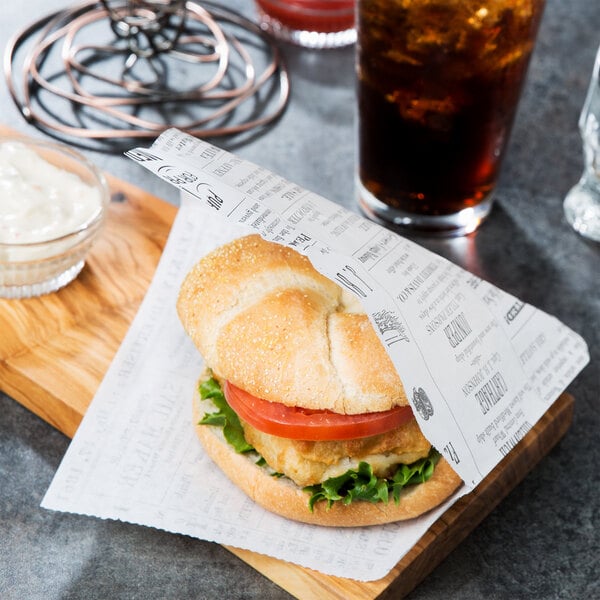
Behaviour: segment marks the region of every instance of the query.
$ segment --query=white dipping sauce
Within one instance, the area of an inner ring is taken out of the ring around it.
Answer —
[[[100,212],[102,200],[99,190],[86,184],[76,175],[53,165],[43,159],[27,146],[18,142],[5,142],[0,145],[0,244],[19,244],[48,241],[73,232],[92,220]]]

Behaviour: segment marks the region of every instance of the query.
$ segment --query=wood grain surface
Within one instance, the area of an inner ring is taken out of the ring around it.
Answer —
[[[168,236],[177,208],[124,182],[109,177],[113,200],[110,205],[106,227],[93,247],[82,271],[76,280],[56,293],[30,299],[16,300],[0,299],[0,385],[4,391],[68,436],[73,436],[99,384],[137,311],[152,278]]]
[[[73,436],[99,384],[137,311],[152,278],[168,236],[176,211],[175,207],[133,186],[109,177],[114,200],[110,206],[107,227],[93,248],[85,267],[76,280],[58,292],[37,298],[22,300],[0,299],[0,388],[19,402],[68,436]],[[296,597],[303,599],[370,599],[384,595],[399,599],[411,590],[464,539],[523,478],[566,432],[571,423],[574,403],[571,396],[563,394],[522,441],[481,484],[447,511],[385,578],[376,581],[362,582],[329,576],[272,558],[233,548],[228,549]]]

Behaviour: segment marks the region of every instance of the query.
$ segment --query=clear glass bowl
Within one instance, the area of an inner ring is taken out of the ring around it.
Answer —
[[[61,144],[16,137],[0,137],[0,146],[5,144],[22,145],[33,151],[47,163],[75,176],[85,184],[97,192],[93,195],[99,199],[98,205],[84,221],[73,224],[68,230],[42,241],[7,242],[5,237],[0,236],[0,297],[9,298],[24,298],[37,296],[55,291],[75,279],[83,267],[87,253],[103,227],[110,199],[109,189],[105,177],[99,169],[79,153]],[[44,202],[57,202],[56,190],[44,194]],[[54,184],[49,181],[48,191]],[[0,203],[3,191],[0,186]]]

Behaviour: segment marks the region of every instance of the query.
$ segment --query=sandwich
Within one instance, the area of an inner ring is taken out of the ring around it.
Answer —
[[[462,484],[460,478],[421,433],[396,370],[357,299],[314,269],[309,260],[294,250],[250,234],[218,248],[196,263],[183,282],[176,305],[179,318],[207,365],[194,395],[194,426],[205,451],[234,484],[265,509],[297,521],[326,526],[366,526],[414,518],[441,504]]]

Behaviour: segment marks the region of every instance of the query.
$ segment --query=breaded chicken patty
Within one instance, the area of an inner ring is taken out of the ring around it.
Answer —
[[[241,420],[246,439],[275,471],[284,473],[299,486],[312,485],[341,474],[357,466],[361,460],[370,463],[377,477],[386,477],[391,469],[400,463],[409,464],[428,455],[432,446],[422,434],[415,420],[411,419],[405,425],[385,433],[363,438],[340,441],[307,441],[288,439],[264,433]]]

